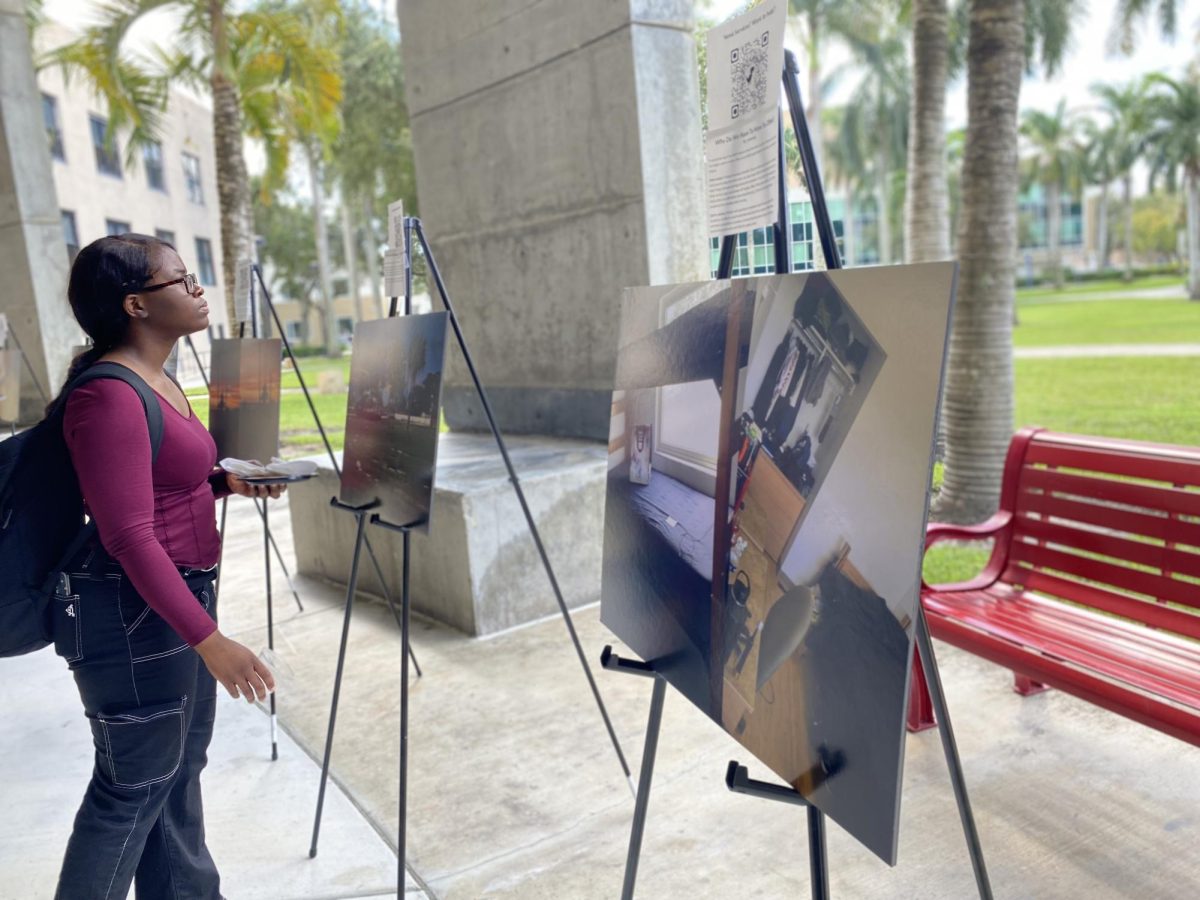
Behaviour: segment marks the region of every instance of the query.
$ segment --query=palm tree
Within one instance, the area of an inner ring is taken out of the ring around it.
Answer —
[[[949,34],[950,18],[946,0],[913,0],[911,12],[912,22],[912,97],[908,135],[905,223],[907,258],[911,263],[946,259],[950,253],[949,241],[945,117],[945,96],[948,77],[950,42]]]
[[[1155,155],[1151,162],[1153,172],[1182,171],[1186,205],[1188,269],[1188,293],[1191,300],[1200,300],[1200,66],[1193,64],[1182,78],[1172,78],[1160,73],[1151,74],[1146,79],[1154,90],[1151,108],[1154,120],[1148,143],[1154,150]]]
[[[254,10],[267,14],[286,15],[278,30],[291,46],[308,45],[304,66],[285,67],[281,78],[269,48],[260,46],[257,33],[238,34],[235,58],[242,102],[246,111],[248,135],[261,141],[266,150],[268,169],[259,200],[269,203],[273,192],[284,183],[293,148],[299,148],[307,166],[311,193],[319,293],[322,305],[321,331],[327,355],[335,355],[340,351],[332,296],[327,227],[324,212],[324,183],[320,164],[335,140],[341,123],[338,114],[342,96],[338,49],[342,22],[340,8],[323,3],[288,3],[284,0],[262,0]]]
[[[1178,15],[1178,0],[1118,0],[1113,23],[1109,37],[1109,44],[1111,48],[1119,50],[1127,55],[1133,53],[1135,41],[1134,30],[1138,23],[1149,16],[1152,10],[1156,10],[1161,34],[1168,39],[1175,37]]]
[[[1119,130],[1113,124],[1101,125],[1090,117],[1079,122],[1083,141],[1079,146],[1078,167],[1083,184],[1099,186],[1100,190],[1097,217],[1097,268],[1102,271],[1109,269],[1109,257],[1110,241],[1108,232],[1109,218],[1109,191],[1116,172],[1116,150]]]
[[[963,162],[962,193],[957,249],[960,265],[957,303],[950,343],[942,415],[946,446],[944,481],[934,509],[938,517],[953,522],[978,522],[996,510],[1004,457],[1013,427],[1012,329],[1016,272],[1018,168],[1018,104],[1022,74],[1036,52],[1047,72],[1056,69],[1078,8],[1074,0],[973,0],[970,8],[967,56],[968,82],[968,128]]]
[[[384,314],[380,278],[380,259],[376,251],[381,242],[375,223],[385,218],[387,202],[402,200],[407,215],[418,214],[409,113],[405,101],[404,77],[399,36],[391,25],[363,7],[347,6],[342,51],[343,89],[342,130],[332,156],[346,217],[352,223],[345,229],[355,235],[354,218],[360,220],[363,243],[362,254],[380,317]],[[360,247],[355,239],[345,253],[352,258]]]
[[[1031,109],[1023,112],[1020,131],[1027,143],[1025,166],[1028,180],[1039,185],[1043,189],[1047,212],[1047,247],[1053,283],[1056,290],[1061,290],[1063,283],[1063,270],[1061,256],[1061,216],[1062,190],[1075,188],[1079,177],[1079,143],[1077,139],[1075,123],[1067,111],[1065,100],[1060,100],[1054,112],[1047,113]]]
[[[1133,240],[1133,207],[1132,188],[1133,168],[1145,150],[1147,137],[1151,126],[1151,115],[1146,83],[1140,79],[1123,86],[1099,84],[1091,86],[1092,93],[1100,99],[1102,108],[1109,116],[1112,132],[1113,175],[1120,178],[1122,186],[1122,199],[1124,262],[1124,279],[1132,280]]]
[[[879,263],[890,264],[893,254],[892,203],[895,185],[906,164],[911,83],[906,37],[897,29],[888,34],[881,29],[872,34],[845,38],[855,58],[854,67],[862,71],[862,77],[840,117],[834,144],[829,151],[830,169],[852,190],[873,196],[877,217]]]
[[[301,4],[272,4],[245,10],[233,0],[110,0],[99,8],[101,18],[77,40],[49,54],[48,61],[62,66],[66,77],[80,72],[109,108],[110,135],[128,129],[128,161],[148,143],[158,140],[170,83],[177,81],[206,85],[212,101],[216,177],[220,211],[224,287],[229,323],[236,323],[234,280],[238,260],[254,257],[250,185],[243,150],[245,108],[239,76],[243,67],[237,55],[253,46],[258,67],[280,82],[318,67],[317,46],[303,28],[296,28],[296,14]],[[124,52],[123,44],[132,27],[149,13],[164,9],[174,10],[180,23],[168,43],[153,58]],[[304,0],[304,5],[333,14],[337,9],[336,0]]]
[[[789,15],[799,24],[802,36],[804,53],[808,63],[808,88],[804,100],[807,120],[817,164],[823,162],[822,107],[822,81],[823,51],[830,36],[853,36],[862,26],[866,12],[863,0],[789,0]]]

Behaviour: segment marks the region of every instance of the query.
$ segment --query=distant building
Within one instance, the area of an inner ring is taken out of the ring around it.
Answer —
[[[179,91],[172,90],[163,120],[162,141],[138,154],[131,167],[125,165],[127,148],[120,134],[113,149],[106,146],[109,127],[106,107],[75,73],[66,84],[58,67],[48,67],[38,72],[43,118],[54,163],[54,179],[60,210],[64,243],[71,260],[81,247],[104,235],[130,231],[155,235],[174,245],[188,268],[204,287],[210,310],[210,330],[192,338],[207,367],[210,337],[224,336],[228,328],[221,280],[222,260],[211,107]],[[78,37],[61,24],[48,22],[35,33],[36,52],[40,53]],[[189,352],[179,352],[179,377],[187,383],[199,383],[199,373]]]

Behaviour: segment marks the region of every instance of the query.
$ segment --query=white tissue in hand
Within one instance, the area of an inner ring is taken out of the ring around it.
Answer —
[[[220,460],[220,468],[241,478],[297,477],[310,476],[317,472],[318,466],[316,462],[309,460],[286,461],[274,457],[266,466],[255,460],[242,460],[231,458]]]

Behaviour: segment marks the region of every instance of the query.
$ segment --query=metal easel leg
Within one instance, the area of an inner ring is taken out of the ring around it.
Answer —
[[[357,520],[356,540],[347,591],[343,623],[324,753],[323,756],[317,805],[309,854],[310,858],[315,858],[317,851],[320,825],[329,770],[334,733],[352,611],[357,584],[359,563],[364,536],[367,510],[361,509],[354,513]]]
[[[944,752],[949,770],[965,838],[968,846],[980,900],[991,900],[992,894],[980,841],[973,815],[937,665],[923,607],[918,599],[918,614],[916,622],[916,639],[922,662]]]
[[[630,770],[587,660],[531,511],[527,502],[486,393],[473,361],[444,283],[419,219],[413,218],[412,223],[429,271],[433,278],[471,376],[494,438],[497,444],[514,490],[574,647],[611,742],[632,792],[636,795]]]

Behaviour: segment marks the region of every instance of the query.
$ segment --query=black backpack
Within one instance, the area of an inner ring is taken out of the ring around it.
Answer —
[[[163,431],[162,411],[153,390],[132,370],[116,363],[97,362],[75,378],[54,410],[35,426],[0,443],[0,657],[15,656],[41,649],[52,641],[48,604],[61,570],[96,533],[95,521],[85,522],[83,499],[63,434],[63,416],[69,391],[97,378],[113,378],[127,383],[137,391],[146,413],[153,459],[157,458]]]

